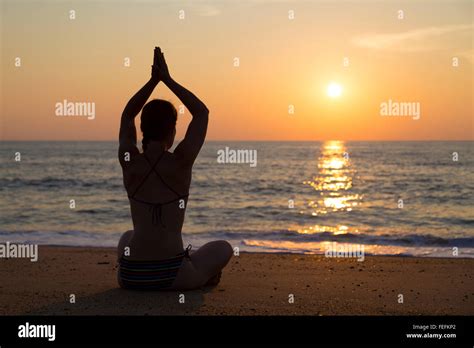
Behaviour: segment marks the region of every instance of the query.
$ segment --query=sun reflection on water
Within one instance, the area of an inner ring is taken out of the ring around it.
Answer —
[[[329,232],[333,234],[334,235],[342,234],[346,234],[348,230],[348,227],[343,225],[335,226],[337,227],[325,226],[316,225],[314,226],[310,226],[306,228],[301,228],[297,230],[298,233],[303,234],[313,234],[325,232]]]
[[[318,160],[318,174],[311,180],[303,183],[309,185],[315,189],[319,195],[318,199],[309,201],[308,205],[311,209],[311,215],[315,216],[328,214],[329,212],[346,211],[352,211],[354,207],[360,204],[361,199],[360,195],[348,192],[352,187],[354,171],[351,164],[345,145],[343,141],[328,141],[323,144],[321,155]]]

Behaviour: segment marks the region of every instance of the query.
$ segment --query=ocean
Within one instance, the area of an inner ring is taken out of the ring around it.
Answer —
[[[445,257],[456,251],[460,257],[474,257],[474,142],[351,142],[337,141],[315,142],[221,142],[207,141],[193,168],[193,178],[183,231],[183,240],[196,248],[210,240],[225,239],[242,251],[257,252],[282,252],[323,254],[334,245],[363,246],[365,254]],[[115,246],[121,234],[132,227],[127,195],[123,187],[116,142],[5,142],[1,143],[0,208],[0,242],[8,242],[79,246]],[[256,163],[220,163],[218,153],[226,148],[233,150],[256,150]],[[76,203],[71,209],[71,200]]]

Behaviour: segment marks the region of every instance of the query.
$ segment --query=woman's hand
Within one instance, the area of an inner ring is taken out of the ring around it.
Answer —
[[[157,83],[162,80],[165,83],[171,79],[167,65],[165,60],[164,55],[159,47],[155,47],[154,54],[154,59],[152,67],[152,80]]]

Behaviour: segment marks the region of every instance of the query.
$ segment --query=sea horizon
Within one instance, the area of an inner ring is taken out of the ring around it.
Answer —
[[[346,143],[351,142],[474,142],[474,139],[469,139],[453,140],[449,139],[443,140],[436,139],[426,140],[380,140],[375,139],[369,140],[348,140],[336,139],[314,140],[237,140],[228,139],[224,140],[207,140],[206,138],[205,142],[218,142],[222,143],[229,142],[253,142],[257,143],[272,142],[282,142],[301,143],[316,142],[337,141],[341,141]],[[118,143],[119,139],[113,140],[69,140],[71,139],[63,140],[1,140],[0,138],[0,143],[17,142],[114,142]],[[183,139],[175,139],[175,145],[176,145]],[[141,139],[137,140],[137,145],[140,146],[140,140]]]

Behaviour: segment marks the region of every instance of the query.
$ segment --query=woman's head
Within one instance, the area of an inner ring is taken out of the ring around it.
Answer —
[[[166,148],[171,148],[173,144],[176,132],[177,112],[173,104],[164,100],[156,99],[149,102],[143,107],[141,115],[141,123],[140,127],[143,134],[143,138],[142,143],[144,151],[150,141],[158,141],[164,144]]]

